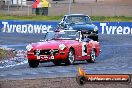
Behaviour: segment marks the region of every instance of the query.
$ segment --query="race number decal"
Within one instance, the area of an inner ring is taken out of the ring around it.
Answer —
[[[86,42],[82,42],[82,56],[86,56],[87,55],[87,51]]]

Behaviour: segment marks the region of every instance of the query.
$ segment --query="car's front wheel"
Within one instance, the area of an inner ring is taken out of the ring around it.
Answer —
[[[68,56],[65,63],[67,65],[74,64],[75,59],[74,50],[72,49],[70,49],[68,55]]]
[[[96,60],[96,53],[94,49],[92,51],[91,49],[90,58],[91,59],[86,60],[87,62],[94,63]]]
[[[39,63],[39,60],[28,60],[29,66],[33,68],[34,68],[38,67]]]

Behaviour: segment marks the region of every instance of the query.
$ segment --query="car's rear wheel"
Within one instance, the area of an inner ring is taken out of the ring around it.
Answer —
[[[65,64],[68,65],[74,64],[75,59],[74,50],[72,49],[70,49],[68,55],[68,56],[66,60]]]
[[[90,58],[91,59],[86,60],[87,62],[94,63],[96,60],[96,53],[94,49],[92,51],[91,49]]]
[[[29,66],[33,68],[39,67],[38,66],[40,61],[38,60],[28,60]]]
[[[59,60],[54,60],[53,63],[57,66],[59,66],[61,63],[61,61]]]

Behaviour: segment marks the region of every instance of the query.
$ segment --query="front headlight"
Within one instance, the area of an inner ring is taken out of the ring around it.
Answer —
[[[32,46],[31,44],[30,44],[26,46],[27,51],[31,51],[33,47]]]
[[[60,50],[63,50],[67,47],[63,44],[60,44],[59,47]]]
[[[98,31],[98,27],[96,26],[94,29],[95,32]]]

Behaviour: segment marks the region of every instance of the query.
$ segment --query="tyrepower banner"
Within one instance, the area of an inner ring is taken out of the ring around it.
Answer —
[[[93,22],[93,24],[95,24],[99,29],[99,33],[102,34],[132,34],[132,22]]]
[[[54,29],[54,27],[56,27],[58,23],[59,22],[51,22],[45,21],[47,22],[33,21],[0,21],[0,32],[11,33],[30,33],[28,34],[35,33],[46,33],[46,32],[51,30],[49,29]]]
[[[55,30],[58,24],[58,22],[56,21],[51,21],[53,22],[49,21],[24,21],[8,20],[4,21],[0,20],[0,32],[9,33],[21,33],[21,34],[25,33],[29,33],[29,34],[33,33],[37,34],[35,33],[45,33],[51,30]],[[99,30],[99,34],[132,34],[132,22],[93,22],[93,24],[97,26]]]

